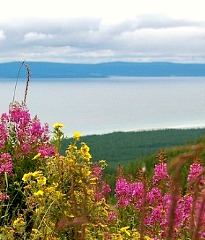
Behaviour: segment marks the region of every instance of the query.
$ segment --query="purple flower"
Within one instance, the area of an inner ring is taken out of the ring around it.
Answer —
[[[116,196],[118,197],[124,195],[126,195],[127,194],[128,186],[127,180],[124,178],[119,178],[118,180],[117,178],[115,193],[116,191]]]
[[[10,154],[8,153],[3,153],[2,155],[1,153],[0,160],[0,174],[6,172],[7,174],[11,174],[12,172],[12,159]]]
[[[107,219],[108,223],[112,222],[117,220],[118,216],[118,214],[114,211],[110,211],[109,213],[108,211],[108,215]]]
[[[0,202],[4,200],[8,200],[10,198],[7,194],[0,192]]]
[[[187,180],[189,182],[197,178],[197,176],[198,176],[203,172],[203,168],[200,163],[194,163],[190,165],[190,166],[189,174]]]
[[[98,166],[93,167],[92,172],[90,176],[90,178],[98,177],[97,178],[99,183],[100,181],[101,183],[102,177],[102,171],[101,167],[97,165]]]
[[[147,193],[147,200],[152,206],[154,203],[158,203],[160,202],[162,198],[162,194],[161,190],[155,187],[151,189],[150,192]]]
[[[169,180],[170,178],[167,171],[167,164],[165,163],[160,163],[156,165],[155,164],[154,173],[153,180],[153,184],[156,185],[159,181],[164,180]]]
[[[117,204],[118,207],[123,209],[127,207],[130,203],[128,199],[126,197],[122,196],[118,199]]]

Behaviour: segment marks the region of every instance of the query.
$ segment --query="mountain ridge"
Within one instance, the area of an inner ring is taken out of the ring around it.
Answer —
[[[171,76],[179,76],[183,77],[188,76],[205,76],[205,64],[201,63],[184,63],[162,62],[123,62],[123,61],[95,63],[90,64],[86,63],[68,63],[46,62],[41,61],[37,62],[30,62],[25,63],[30,67],[32,78],[101,78],[113,76],[148,77],[152,77],[160,76],[158,77]],[[21,68],[22,66],[22,62],[16,62],[12,62],[0,63],[0,78],[16,78],[20,71],[19,77],[26,77],[26,69]]]

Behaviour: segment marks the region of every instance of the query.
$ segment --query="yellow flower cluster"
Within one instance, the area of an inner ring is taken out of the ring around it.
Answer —
[[[64,125],[61,123],[55,123],[53,126],[54,129],[56,130],[60,128],[64,128]]]
[[[45,185],[47,180],[46,177],[43,176],[42,171],[36,171],[34,172],[30,172],[26,174],[24,174],[22,179],[24,183],[25,183],[31,180],[32,178],[32,177],[37,180],[37,184],[41,186],[41,185]]]
[[[119,230],[124,233],[126,233],[129,237],[131,234],[129,230],[128,231],[129,227],[130,226],[125,226],[127,227],[123,227]]]
[[[79,140],[80,136],[81,138],[81,133],[79,132],[74,132],[73,136],[74,140]]]
[[[90,148],[88,147],[86,143],[82,142],[81,145],[81,149],[80,150],[84,160],[89,161],[90,161],[90,160],[92,157],[90,153],[89,152]]]
[[[35,191],[34,196],[43,196],[44,194],[45,193],[41,190],[40,190],[36,192]]]
[[[16,233],[20,233],[20,234],[24,232],[25,228],[25,224],[26,224],[22,216],[21,215],[15,220],[14,220],[13,224],[13,228]]]

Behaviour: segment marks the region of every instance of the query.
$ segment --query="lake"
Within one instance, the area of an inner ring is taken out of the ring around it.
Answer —
[[[27,105],[32,116],[38,115],[42,122],[47,122],[52,130],[52,125],[56,122],[62,123],[66,126],[64,130],[67,136],[71,136],[74,131],[79,131],[84,135],[109,133],[116,131],[135,131],[151,129],[178,128],[192,128],[205,127],[205,77],[113,77],[110,78],[84,79],[31,79],[29,86],[27,100]],[[12,100],[15,83],[15,79],[0,79],[0,113],[7,112],[9,104]],[[17,86],[15,100],[21,102],[24,97],[25,85],[26,79],[20,79]]]

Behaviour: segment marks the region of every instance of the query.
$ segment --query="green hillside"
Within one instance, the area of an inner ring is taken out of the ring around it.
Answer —
[[[205,136],[205,128],[201,129],[171,129],[147,131],[135,132],[117,132],[101,135],[93,135],[81,137],[81,142],[86,142],[90,148],[91,153],[93,162],[94,161],[105,159],[109,166],[104,171],[104,177],[111,187],[112,189],[112,193],[113,195],[115,186],[117,173],[119,165],[124,167],[124,174],[129,175],[136,176],[136,174],[142,167],[146,166],[146,173],[148,177],[153,175],[154,166],[157,162],[157,155],[161,149],[163,150],[168,162],[174,161],[177,156],[183,153],[189,152],[191,145],[201,141]],[[188,163],[183,169],[182,186],[185,186],[188,169]],[[72,139],[65,139],[62,144],[62,153],[63,153]]]
[[[86,142],[91,149],[92,159],[94,161],[103,159],[107,161],[108,165],[108,170],[112,171],[117,168],[119,164],[126,166],[130,162],[132,162],[157,153],[159,149],[163,149],[171,147],[183,145],[187,143],[193,143],[205,135],[205,127],[200,129],[174,129],[156,130],[150,131],[128,132],[116,132],[108,134],[84,136],[79,140]],[[66,148],[68,144],[71,140],[67,139],[62,142],[62,152],[65,152]]]

